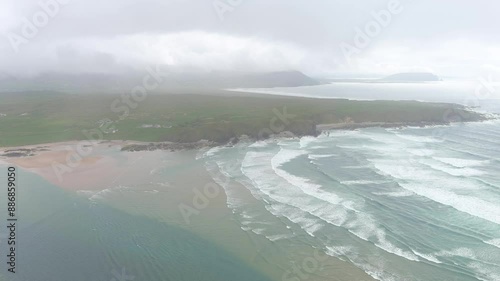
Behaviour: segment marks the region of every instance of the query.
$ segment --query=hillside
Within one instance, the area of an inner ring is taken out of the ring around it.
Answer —
[[[224,72],[220,71],[204,72],[181,72],[169,71],[168,67],[160,68],[162,72],[166,74],[161,83],[158,89],[167,90],[175,88],[200,88],[200,87],[213,89],[236,88],[256,88],[289,87],[319,85],[320,82],[298,71],[258,72]],[[135,86],[141,84],[146,71],[142,72],[135,71],[119,74],[99,74],[95,73],[77,74],[45,73],[32,77],[24,77],[0,76],[0,92],[19,91],[60,91],[77,93],[100,92],[116,93],[126,91],[128,91]]]
[[[127,109],[127,115],[123,116],[124,111],[115,112],[111,109],[113,103],[122,99],[117,95],[99,95],[95,94],[77,95],[32,92],[22,93],[0,94],[0,146],[14,146],[73,140],[86,140],[90,132],[97,132],[105,140],[130,140],[154,142],[167,141],[186,143],[207,140],[221,144],[241,135],[247,135],[254,139],[266,138],[284,131],[289,131],[298,136],[317,135],[318,124],[346,124],[352,127],[356,123],[370,122],[402,125],[406,123],[414,125],[449,124],[445,116],[452,116],[454,121],[476,121],[484,119],[482,115],[468,111],[460,105],[436,103],[426,103],[411,101],[354,101],[338,99],[315,99],[273,96],[263,96],[256,94],[241,95],[213,92],[202,94],[151,94],[134,108],[125,108],[122,102],[120,109]]]

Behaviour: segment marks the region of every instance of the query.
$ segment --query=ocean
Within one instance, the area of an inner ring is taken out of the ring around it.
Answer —
[[[0,212],[0,281],[29,281],[230,280],[342,280],[424,281],[500,280],[500,121],[493,121],[422,128],[369,128],[352,131],[330,131],[317,136],[253,142],[199,151],[181,160],[166,152],[145,152],[144,160],[125,172],[122,180],[102,191],[82,190],[76,192],[62,189],[25,170],[20,170],[19,185],[18,274],[6,273],[5,212]],[[178,209],[179,203],[191,203],[194,188],[202,188],[206,182],[197,168],[208,171],[207,176],[222,185],[225,195],[210,199],[210,205],[186,225]],[[390,99],[379,86],[370,95],[358,96],[367,85],[359,84],[350,99]],[[282,93],[290,91],[303,95],[325,96],[327,86],[278,90]],[[500,101],[480,99],[482,111],[500,113]],[[422,88],[437,86],[417,84],[407,99],[423,99]],[[115,147],[100,152],[118,159],[125,158]],[[342,265],[323,264],[327,257],[342,260]],[[388,84],[387,89],[413,87],[409,85]],[[3,188],[0,207],[7,206]],[[447,97],[431,101],[450,101]],[[0,182],[7,182],[2,172]],[[337,97],[334,90],[328,97]],[[0,169],[5,170],[6,165],[0,163]]]
[[[263,142],[237,148],[218,149],[207,154],[208,167],[222,170],[224,174],[242,183],[253,194],[253,198],[239,196],[240,191],[227,188],[228,206],[233,209],[244,230],[251,230],[273,241],[284,239],[299,239],[314,248],[322,249],[331,255],[353,263],[376,279],[385,280],[500,280],[500,144],[500,122],[495,121],[447,128],[367,129],[355,131],[341,131],[324,134],[317,138],[305,138],[272,142]],[[436,130],[446,130],[440,139],[433,136]]]
[[[245,230],[253,231],[272,240],[299,240],[313,248],[321,249],[330,255],[349,262],[379,280],[500,280],[500,120],[422,128],[370,128],[353,131],[338,131],[326,132],[319,136],[259,142],[249,145],[241,144],[232,148],[215,148],[205,154],[208,168],[243,184],[254,197],[240,196],[241,191],[225,184],[229,205]],[[326,89],[330,87],[329,97],[335,97],[335,90],[340,85],[325,85],[315,92],[315,87],[259,90],[263,94],[291,94],[299,96],[325,97]],[[388,92],[378,90],[385,85],[380,83],[375,91],[370,92],[370,99],[394,98],[392,89],[412,87],[408,84],[388,85]],[[477,100],[482,112],[500,113],[500,100]],[[433,89],[432,93],[443,86],[439,84],[424,85],[418,84],[412,93],[426,87]],[[429,93],[405,95],[407,99],[421,99]],[[450,97],[443,94],[430,101],[450,101]],[[368,86],[364,84],[349,93],[360,93]],[[465,100],[467,91],[462,89],[463,96],[454,101]],[[369,97],[353,94],[350,98],[363,99]]]

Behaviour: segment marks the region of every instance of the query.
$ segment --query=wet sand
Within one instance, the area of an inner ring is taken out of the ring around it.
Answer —
[[[99,153],[102,149],[117,146],[117,143],[104,143],[93,146],[86,147],[90,153],[85,155],[78,152],[77,148],[80,142],[66,142],[62,143],[56,143],[39,146],[31,146],[19,147],[22,149],[33,149],[34,152],[32,156],[11,157],[2,157],[0,160],[27,170],[40,176],[55,185],[63,188],[72,190],[91,189],[97,190],[106,188],[106,186],[112,183],[111,179],[115,177],[121,172],[117,167],[116,161],[110,157]],[[0,151],[1,154],[20,148],[2,148]]]
[[[190,215],[188,222],[180,209],[181,205],[192,207],[198,190],[203,193],[204,188],[215,183],[205,168],[203,161],[196,159],[197,151],[180,151],[176,152],[156,151],[122,152],[121,147],[131,143],[118,141],[101,143],[93,146],[91,153],[72,164],[78,155],[74,148],[79,142],[56,143],[43,145],[43,150],[35,153],[36,155],[25,157],[0,158],[1,160],[37,174],[57,186],[89,197],[131,214],[151,217],[163,223],[177,225],[211,241],[240,258],[249,266],[261,272],[273,280],[296,280],[291,278],[296,277],[294,264],[300,264],[320,254],[322,267],[307,275],[307,280],[374,280],[361,270],[348,263],[314,250],[308,245],[295,241],[283,240],[272,242],[263,237],[252,232],[242,230],[239,222],[234,219],[231,211],[226,204],[227,199],[223,188],[219,186],[218,192],[213,197],[209,198],[206,207],[196,209],[196,213]],[[64,165],[71,168],[58,177],[56,165]],[[105,197],[106,193],[121,190],[127,190],[119,196]],[[246,188],[235,182],[231,182],[245,192]],[[2,148],[1,154],[12,148]],[[249,192],[246,196],[252,196]],[[30,146],[36,148],[41,146]]]

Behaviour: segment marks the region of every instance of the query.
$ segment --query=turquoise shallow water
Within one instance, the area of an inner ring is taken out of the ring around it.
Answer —
[[[133,216],[74,194],[65,192],[47,183],[36,175],[21,171],[18,178],[20,189],[18,197],[19,210],[18,247],[18,272],[14,275],[6,272],[5,261],[5,239],[0,244],[1,254],[0,259],[1,268],[0,275],[4,280],[41,281],[64,281],[113,280],[117,281],[138,280],[266,280],[266,278],[248,267],[230,254],[198,236],[184,230],[140,216]],[[5,222],[5,212],[1,212],[0,222]],[[5,207],[5,198],[2,194],[0,205]],[[5,183],[5,177],[1,176],[0,181]]]
[[[392,129],[373,128],[356,131],[340,131],[327,133],[319,137],[262,142],[230,148],[215,148],[205,154],[207,168],[215,173],[219,172],[242,183],[254,195],[250,198],[241,196],[241,191],[229,185],[224,186],[228,195],[228,206],[232,208],[243,229],[267,237],[270,241],[293,240],[324,250],[330,255],[348,261],[378,280],[500,280],[500,163],[500,121],[490,121],[482,123],[460,124],[447,127]],[[499,107],[489,104],[489,109],[498,112]]]

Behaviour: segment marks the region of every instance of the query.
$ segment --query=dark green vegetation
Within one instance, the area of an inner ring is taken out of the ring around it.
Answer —
[[[399,123],[445,124],[451,121],[476,121],[484,119],[480,114],[469,112],[457,105],[403,101],[362,101],[334,100],[240,94],[229,95],[223,92],[215,92],[211,94],[151,94],[135,108],[129,108],[130,112],[123,121],[119,119],[123,112],[114,112],[110,109],[113,102],[121,98],[117,95],[78,95],[35,92],[31,93],[0,93],[0,146],[15,146],[62,141],[89,139],[83,131],[102,132],[100,120],[113,120],[111,128],[116,129],[114,133],[110,130],[102,135],[102,139],[115,140],[132,140],[153,142],[168,141],[188,143],[204,139],[220,143],[224,143],[235,137],[245,134],[253,138],[264,138],[284,130],[292,132],[297,135],[315,135],[317,124],[376,122]],[[284,112],[292,116],[282,120]],[[118,103],[123,106],[123,102]]]

